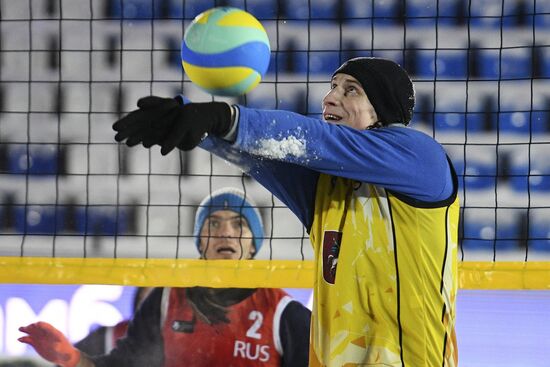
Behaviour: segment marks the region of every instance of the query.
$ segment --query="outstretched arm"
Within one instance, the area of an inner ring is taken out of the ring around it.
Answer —
[[[443,148],[427,135],[412,129],[402,128],[385,128],[369,130],[358,130],[346,126],[331,124],[288,111],[271,111],[239,107],[238,120],[232,121],[236,111],[226,103],[218,102],[181,104],[182,100],[147,96],[138,102],[139,109],[113,124],[113,128],[118,132],[115,139],[131,146],[141,143],[147,148],[155,144],[161,145],[161,154],[166,154],[175,147],[185,150],[193,149],[208,135],[227,139],[227,134],[231,134],[232,128],[236,126],[234,148],[261,159],[269,159],[293,164],[318,172],[374,184],[421,201],[434,202],[447,199],[454,191],[450,168]]]
[[[233,146],[235,150],[247,152],[264,158],[271,158],[298,165],[318,172],[377,185],[420,201],[435,202],[449,198],[453,192],[453,181],[446,155],[441,145],[424,133],[398,124],[394,127],[387,127],[369,130],[359,130],[346,126],[329,123],[288,111],[253,109],[239,106],[238,134]]]
[[[28,334],[18,339],[20,342],[31,345],[41,357],[48,361],[63,367],[96,367],[88,357],[72,346],[68,339],[60,331],[50,324],[45,322],[37,322],[24,327],[20,327],[19,330]]]
[[[235,120],[236,107],[231,107],[226,103],[220,102],[198,103],[184,102],[182,97],[166,98],[151,96],[138,100],[138,109],[114,123],[113,128],[117,133],[114,139],[129,146],[141,144],[148,149],[154,145],[160,145],[163,156],[176,147],[183,150],[189,150],[202,143],[201,147],[235,164],[255,178],[289,207],[309,230],[311,223],[315,185],[319,173],[306,168],[274,159],[265,159],[261,161],[252,155],[242,151],[231,150],[231,145],[228,141],[237,134]]]

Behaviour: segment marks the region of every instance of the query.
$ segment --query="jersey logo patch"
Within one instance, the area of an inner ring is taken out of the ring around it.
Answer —
[[[325,281],[331,284],[334,284],[336,275],[339,254],[342,236],[342,232],[336,231],[325,231],[323,241],[323,276]]]

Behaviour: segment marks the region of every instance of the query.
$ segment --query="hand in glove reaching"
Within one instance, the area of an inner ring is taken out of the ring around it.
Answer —
[[[24,327],[20,327],[19,331],[29,334],[18,339],[21,342],[31,345],[41,357],[62,367],[77,367],[81,358],[81,354],[79,350],[73,347],[66,337],[57,329],[48,323],[44,322],[37,322]]]
[[[130,147],[142,143],[144,147],[149,148],[156,144],[161,146],[161,154],[166,155],[176,147],[183,150],[190,150],[197,146],[207,134],[222,137],[230,130],[232,120],[231,107],[225,102],[192,103],[182,104],[180,98],[164,98],[153,96],[140,98],[137,104],[138,108],[113,124],[113,128],[117,133],[114,139],[119,142],[126,140],[126,144]]]

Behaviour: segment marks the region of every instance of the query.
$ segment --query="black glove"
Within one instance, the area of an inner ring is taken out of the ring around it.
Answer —
[[[165,98],[150,96],[139,99],[137,104],[139,108],[113,124],[113,128],[117,133],[114,140],[121,142],[126,139],[126,143],[129,147],[142,143],[144,147],[148,148],[156,144],[161,146],[161,154],[166,155],[176,147],[185,150],[190,150],[197,146],[206,135],[225,136],[231,127],[231,107],[225,102],[191,103],[182,105],[181,99]]]

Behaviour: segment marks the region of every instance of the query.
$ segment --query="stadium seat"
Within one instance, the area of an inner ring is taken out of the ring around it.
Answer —
[[[181,46],[180,44],[180,40],[172,36],[167,36],[164,41],[165,43],[165,48],[167,49],[165,62],[167,66],[172,67],[178,68],[179,71],[182,66],[182,62],[180,54],[180,50]]]
[[[492,121],[495,124],[494,129],[498,129],[499,133],[518,134],[526,135],[544,133],[548,131],[547,122],[547,113],[544,111],[517,111],[513,112],[503,112],[499,113],[499,120]]]
[[[334,51],[306,51],[289,50],[272,53],[268,70],[268,73],[275,73],[275,69],[282,73],[315,74],[324,74],[330,76],[341,64],[341,60],[345,60],[346,54]]]
[[[234,7],[245,10],[253,15],[260,20],[272,19],[277,19],[278,13],[278,0],[256,0],[252,1],[246,0],[226,0],[223,5]],[[218,6],[221,6],[219,0],[218,1]]]
[[[538,27],[548,29],[550,26],[550,2],[546,1],[536,1],[535,17],[535,26]]]
[[[56,234],[62,231],[64,215],[63,208],[57,207],[53,205],[31,205],[27,206],[21,205],[17,205],[15,208],[15,228],[17,233],[25,234],[48,235]]]
[[[246,96],[246,106],[251,108],[268,109],[281,109],[295,112],[305,114],[306,110],[306,105],[305,94],[303,90],[295,90],[291,92],[287,90],[280,89],[276,95],[270,94],[252,93]]]
[[[537,45],[534,49],[533,58],[533,77],[538,78],[546,78],[550,77],[550,47],[546,46]],[[550,23],[548,26],[550,27]]]
[[[373,6],[370,1],[358,0],[341,0],[343,3],[343,19],[344,23],[359,26],[366,29],[370,29],[372,25],[372,14]]]
[[[466,190],[481,190],[494,187],[496,180],[496,163],[485,163],[469,159],[465,165],[463,161],[457,160],[453,162],[458,176],[459,186],[462,191],[463,185]]]
[[[170,0],[160,0],[156,1],[146,0],[108,0],[108,15],[113,18],[118,18],[143,20],[150,19],[157,15],[160,15],[161,11],[161,6],[166,6]],[[155,12],[153,12],[153,7],[155,7]]]
[[[317,51],[309,53],[309,74],[325,74],[330,77],[334,71],[339,67],[344,59],[338,51]],[[298,70],[304,73],[307,73],[307,70]]]
[[[295,19],[306,20],[310,19],[315,20],[320,20],[333,21],[337,19],[338,15],[338,0],[318,0],[314,1],[306,0],[283,0],[284,14],[283,14],[286,19]]]
[[[480,74],[481,78],[494,80],[505,79],[527,79],[531,78],[531,52],[529,48],[516,48],[514,49],[480,49],[478,55],[478,63],[477,67]]]
[[[534,133],[550,133],[550,105],[547,104],[544,110],[538,110],[532,111],[531,118],[531,128]]]
[[[401,11],[405,12],[407,10],[402,8],[402,1],[394,0],[343,0],[343,17],[345,23],[361,26],[367,29],[369,29],[374,21],[374,26],[394,26],[402,22],[402,16]],[[443,0],[446,1],[455,1],[453,0]]]
[[[471,218],[464,216],[464,228],[462,245],[465,250],[482,250],[491,251],[496,247],[497,251],[508,250],[513,250],[519,247],[520,232],[517,223],[498,223],[492,218]]]
[[[550,160],[548,160],[548,148],[544,145],[536,145],[530,146],[527,151],[512,155],[510,163],[510,185],[513,190],[519,192],[542,192],[546,193],[550,192]]]
[[[376,1],[373,7],[373,21],[375,26],[393,26],[399,23],[399,19],[400,1],[396,0],[383,0],[379,1]]]
[[[434,115],[434,128],[436,132],[452,132],[466,134],[476,133],[484,131],[484,117],[483,113],[444,112],[436,112]]]
[[[462,3],[465,8],[465,14],[470,16],[470,25],[476,27],[498,28],[502,27],[510,27],[517,24],[517,18],[515,15],[517,8],[516,1],[505,1],[483,0],[477,0],[473,1],[462,1]]]
[[[216,6],[220,6],[220,3],[213,0],[186,0],[185,2],[177,1],[173,1],[171,10],[174,15],[180,14],[186,19],[192,19],[201,13],[207,10]]]
[[[417,50],[416,57],[418,58],[416,64],[416,72],[418,77],[430,79],[438,78],[436,79],[464,79],[467,75],[467,51],[463,49],[458,49],[456,50],[438,50],[437,52],[434,50]],[[436,73],[436,66],[437,68],[437,76]]]
[[[267,73],[274,74],[277,72],[282,73],[302,73],[306,72],[308,65],[308,52],[306,51],[297,50],[297,48],[294,40],[289,40],[281,51],[272,52],[270,56],[270,62]]]
[[[8,147],[8,171],[15,174],[48,175],[54,175],[58,173],[58,165],[59,159],[57,146],[53,145],[29,145],[15,144]]]
[[[528,241],[529,250],[550,252],[550,222],[547,217],[547,220],[542,220],[534,221],[530,222],[529,229],[529,236],[530,240]]]
[[[459,0],[408,0],[406,3],[406,24],[413,26],[423,26],[448,25],[456,24],[456,20],[457,7],[463,3]]]
[[[128,210],[122,207],[118,209],[118,217],[116,208],[112,206],[107,207],[97,206],[79,206],[74,209],[75,217],[76,229],[79,234],[86,234],[112,236],[118,234],[123,234],[128,232],[129,224],[129,219]]]
[[[455,131],[460,132],[465,130],[465,113],[449,112],[436,112],[434,115],[434,127],[436,131]]]
[[[513,190],[520,192],[544,192],[550,193],[550,165],[547,160],[547,157],[535,155],[531,160],[531,162],[514,162],[510,169],[510,183]]]

